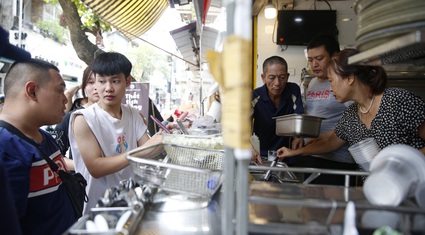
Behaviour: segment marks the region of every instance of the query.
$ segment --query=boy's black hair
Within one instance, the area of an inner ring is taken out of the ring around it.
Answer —
[[[122,54],[115,52],[106,52],[98,55],[92,63],[91,66],[93,73],[98,74],[102,76],[109,76],[116,75],[120,73],[124,74],[126,78],[129,77],[132,69],[132,65],[130,61]]]

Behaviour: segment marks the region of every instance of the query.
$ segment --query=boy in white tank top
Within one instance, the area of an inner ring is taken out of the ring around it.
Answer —
[[[131,150],[141,146],[153,145],[162,141],[161,137],[157,135],[151,139],[147,133],[147,127],[144,123],[143,119],[138,110],[120,102],[125,94],[126,88],[131,84],[131,78],[130,74],[132,67],[131,62],[122,54],[113,52],[109,52],[98,55],[92,64],[92,70],[96,78],[95,86],[99,94],[99,101],[85,109],[79,110],[73,113],[70,120],[69,133],[71,148],[73,153],[76,171],[82,173],[88,182],[87,191],[89,201],[85,206],[83,214],[87,214],[91,208],[95,207],[98,201],[103,195],[106,189],[117,186],[121,180],[128,179],[134,175],[126,158],[126,153]]]

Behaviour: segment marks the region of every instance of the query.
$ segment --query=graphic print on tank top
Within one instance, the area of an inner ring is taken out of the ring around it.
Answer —
[[[116,147],[116,153],[118,153],[119,154],[124,152],[127,151],[128,147],[128,143],[125,141],[125,137],[123,134],[122,136],[118,136],[117,141],[118,143]]]

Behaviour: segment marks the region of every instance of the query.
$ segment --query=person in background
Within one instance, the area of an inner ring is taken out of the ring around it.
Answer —
[[[214,120],[214,122],[219,123],[221,122],[221,114],[222,108],[220,96],[220,92],[218,91],[214,92],[210,97],[210,106],[206,114],[206,115],[211,116]]]
[[[91,208],[96,207],[98,200],[103,196],[106,189],[117,186],[121,180],[132,178],[135,176],[126,157],[127,152],[139,146],[143,146],[160,143],[162,139],[160,135],[156,135],[150,138],[147,133],[147,127],[144,122],[143,118],[137,109],[125,104],[120,103],[125,95],[126,88],[131,84],[131,78],[130,74],[132,67],[131,63],[123,54],[112,52],[105,52],[97,56],[91,66],[91,68],[96,80],[95,86],[99,95],[99,101],[85,109],[80,109],[72,113],[70,120],[69,137],[72,152],[76,171],[81,173],[86,179],[88,183],[86,190],[90,201],[85,205],[83,214],[87,214]]]
[[[157,119],[162,122],[164,122],[164,120],[159,111],[154,103],[150,97],[149,100],[149,105],[148,116],[150,117],[150,115],[154,116]],[[150,136],[154,135],[158,132],[160,131],[160,127],[150,118],[147,118],[148,119],[147,124],[148,122],[148,131]],[[172,119],[171,121],[173,121]]]
[[[254,123],[253,128],[253,132],[258,136],[260,143],[260,153],[254,152],[252,160],[261,163],[261,156],[267,157],[268,150],[276,150],[282,146],[290,147],[294,149],[303,146],[303,139],[299,137],[294,137],[292,143],[290,143],[290,137],[276,136],[276,123],[274,117],[296,113],[301,115],[304,111],[301,95],[300,88],[296,83],[287,82],[289,78],[288,67],[286,60],[278,56],[273,56],[266,59],[263,64],[263,72],[261,76],[264,85],[252,91],[252,97],[253,111],[252,118]],[[291,164],[291,161],[285,160]]]
[[[316,77],[311,80],[305,92],[305,110],[306,114],[325,118],[321,123],[320,135],[317,139],[307,138],[304,139],[306,145],[323,138],[333,130],[343,113],[351,102],[339,103],[335,98],[330,88],[331,83],[328,78],[327,68],[332,56],[335,56],[340,50],[338,41],[333,36],[321,34],[311,40],[307,46],[308,62]],[[296,166],[301,167],[308,167],[329,169],[354,171],[358,168],[353,158],[348,150],[348,144],[346,144],[339,149],[330,153],[318,155],[307,156],[297,159]],[[310,183],[315,184],[340,185],[345,185],[345,175],[340,175],[322,174]],[[350,177],[350,185],[354,186],[356,183],[355,177]],[[311,174],[305,174],[304,177],[306,178]]]
[[[0,160],[5,166],[9,179],[23,234],[61,234],[73,224],[77,219],[73,211],[73,206],[67,192],[66,186],[61,181],[60,177],[54,173],[37,148],[3,127],[0,127]],[[65,160],[60,152],[57,144],[53,137],[40,127],[44,125],[52,125],[62,121],[67,100],[64,94],[65,83],[61,76],[57,67],[45,61],[32,59],[25,62],[14,63],[9,70],[5,78],[4,89],[6,99],[0,119],[12,125],[26,136],[35,142],[43,152],[65,171],[67,171]]]
[[[71,108],[69,111],[70,112],[71,112],[77,109],[83,108],[84,105],[88,103],[88,98],[83,95],[83,92],[80,88],[75,94],[72,99],[73,100]]]
[[[425,101],[418,96],[404,89],[398,88],[386,88],[387,77],[384,69],[380,66],[372,66],[348,65],[348,58],[360,52],[355,49],[344,49],[332,58],[328,71],[328,76],[331,83],[331,89],[336,99],[341,103],[351,100],[355,101],[346,110],[333,131],[324,139],[299,149],[294,150],[283,147],[278,150],[278,157],[283,158],[294,156],[303,156],[315,154],[321,154],[334,151],[341,147],[347,142],[351,146],[367,138],[374,138],[381,149],[394,144],[406,144],[418,149],[425,154]]]
[[[84,70],[81,87],[83,97],[86,98],[88,102],[82,106],[66,113],[64,117],[62,122],[56,125],[55,130],[56,141],[59,145],[62,154],[65,156],[70,146],[68,132],[70,117],[73,112],[79,109],[86,108],[95,103],[99,100],[99,95],[95,87],[95,77],[91,69],[90,65]],[[68,155],[69,159],[73,159],[71,150]],[[74,165],[68,167],[75,170]]]
[[[65,96],[67,97],[68,101],[71,101],[73,97],[74,97],[77,92],[77,91],[81,89],[81,85],[76,85],[78,86],[75,86],[65,90]],[[66,105],[65,113],[67,113],[72,109],[73,103],[74,102],[68,102]]]

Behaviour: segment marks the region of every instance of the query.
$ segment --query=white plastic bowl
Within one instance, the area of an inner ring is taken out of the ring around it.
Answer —
[[[364,170],[369,171],[370,165],[370,163],[375,156],[379,153],[380,149],[374,138],[368,138],[366,139],[361,141],[349,147],[348,149],[351,154],[355,160],[357,164],[359,164]]]
[[[370,167],[371,174],[367,178],[363,187],[364,193],[370,203],[375,205],[390,206],[397,206],[407,197],[413,196],[418,188],[416,186],[423,184],[425,180],[425,157],[419,150],[407,145],[393,145],[385,148],[376,155],[371,162]]]

